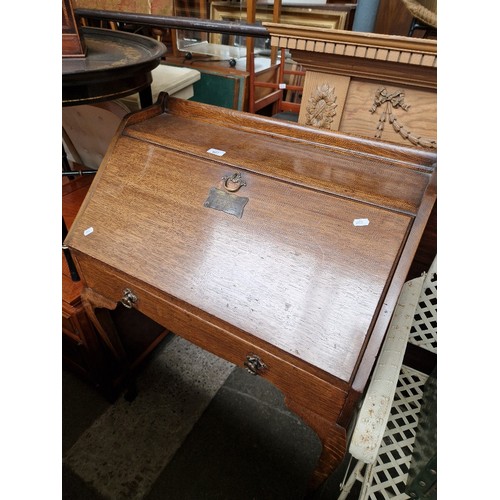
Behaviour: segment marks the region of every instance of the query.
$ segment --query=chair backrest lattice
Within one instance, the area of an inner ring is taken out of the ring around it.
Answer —
[[[410,331],[408,342],[437,354],[437,259],[436,257],[427,274],[415,313],[413,324]]]
[[[365,496],[361,497],[365,500],[406,500],[411,498],[404,491],[410,468],[418,424],[418,416],[421,409],[421,400],[424,386],[427,376],[418,371],[403,365],[401,371],[390,414],[379,451],[375,463],[368,467],[362,476],[367,476],[367,482],[364,488]]]
[[[435,377],[403,364],[407,343],[412,343],[433,353],[437,353],[437,256],[426,274],[405,283],[392,319],[352,434],[349,451],[357,461],[355,466],[342,484],[339,500],[347,500],[355,483],[361,482],[358,500],[408,500],[412,498],[407,492],[407,482],[413,471],[413,452],[421,453],[422,445],[417,439],[421,412],[432,416],[432,408],[424,407],[427,380]]]

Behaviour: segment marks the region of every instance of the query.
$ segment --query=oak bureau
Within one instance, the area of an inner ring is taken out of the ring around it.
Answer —
[[[163,92],[155,105],[124,117],[65,241],[71,251],[84,285],[82,296],[85,309],[108,348],[124,365],[128,364],[120,339],[106,313],[120,304],[134,308],[176,334],[229,361],[269,380],[283,392],[287,405],[317,433],[324,447],[309,486],[315,489],[341,461],[346,451],[346,432],[373,365],[395,305],[436,198],[436,153],[302,126],[293,123],[169,97]]]

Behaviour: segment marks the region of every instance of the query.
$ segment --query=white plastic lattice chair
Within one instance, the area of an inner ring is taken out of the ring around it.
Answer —
[[[437,354],[437,257],[428,272],[419,277],[405,283],[402,290],[361,407],[351,439],[349,449],[351,460],[357,461],[349,475],[349,466],[338,500],[346,500],[356,481],[361,482],[361,490],[358,498],[365,500],[395,499],[400,500],[412,498],[404,492],[413,452],[424,384],[427,379],[427,375],[402,364],[407,344],[411,343]]]

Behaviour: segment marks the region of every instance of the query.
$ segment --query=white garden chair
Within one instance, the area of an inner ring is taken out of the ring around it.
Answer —
[[[405,490],[411,463],[422,400],[423,386],[429,376],[402,364],[407,344],[411,343],[437,354],[437,257],[426,274],[405,283],[402,290],[361,407],[350,442],[349,451],[351,457],[338,500],[347,500],[356,481],[362,482],[359,500],[404,499],[413,498]],[[350,466],[353,460],[357,461],[351,471]]]

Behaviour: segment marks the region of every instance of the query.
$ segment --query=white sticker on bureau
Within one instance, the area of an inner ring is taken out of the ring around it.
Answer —
[[[369,219],[365,218],[361,218],[359,219],[354,219],[353,221],[353,225],[356,226],[367,226],[369,223]]]
[[[206,151],[209,153],[218,156],[223,156],[226,152],[222,150],[219,150],[215,148],[211,148]]]

